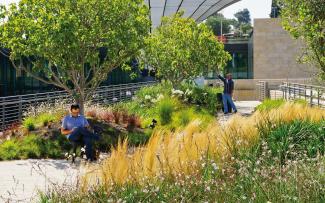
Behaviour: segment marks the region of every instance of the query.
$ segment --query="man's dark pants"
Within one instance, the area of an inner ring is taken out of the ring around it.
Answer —
[[[99,136],[95,134],[90,132],[87,128],[83,127],[79,127],[75,129],[74,129],[72,133],[68,136],[69,141],[74,142],[82,142],[85,144],[86,148],[86,153],[87,159],[91,159],[92,160],[94,159],[92,150],[92,146],[94,139],[95,141],[99,140]]]

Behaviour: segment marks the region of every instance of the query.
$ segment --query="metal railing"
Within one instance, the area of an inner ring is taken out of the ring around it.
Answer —
[[[303,84],[295,83],[288,83],[284,82],[280,87],[281,92],[282,90],[283,98],[287,100],[292,100],[301,99],[306,101],[312,106],[318,106],[324,108],[325,108],[325,87],[312,85]]]
[[[57,101],[61,101],[63,100],[72,102],[73,99],[70,97],[66,91],[57,91],[53,92],[50,92],[34,94],[21,95],[5,97],[0,97],[0,131],[5,130],[9,126],[14,123],[21,122],[23,118],[24,112],[28,110],[30,107],[39,105],[40,103],[44,103],[53,104]],[[91,101],[92,102],[98,104],[110,104],[126,100],[131,99],[136,92],[138,90],[143,87],[152,85],[156,83],[155,81],[150,81],[148,82],[144,82],[124,84],[117,85],[103,86],[99,87],[95,92]]]
[[[258,100],[262,101],[268,98],[271,99],[276,99],[295,100],[300,99],[304,100],[310,104],[312,106],[318,106],[322,108],[325,108],[325,87],[313,85],[303,84],[297,83],[283,82],[279,85],[271,85],[267,83],[269,82],[264,81],[260,81],[256,83],[257,87]]]

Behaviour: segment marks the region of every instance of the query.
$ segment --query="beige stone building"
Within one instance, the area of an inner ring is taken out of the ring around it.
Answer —
[[[254,32],[250,39],[245,42],[241,42],[248,44],[247,49],[247,67],[246,72],[252,72],[246,74],[251,77],[238,79],[243,73],[243,68],[235,69],[231,69],[227,72],[232,72],[235,77],[235,90],[234,97],[238,100],[255,100],[258,98],[257,91],[259,81],[267,81],[269,86],[273,86],[273,88],[280,85],[283,82],[289,82],[310,83],[315,77],[315,68],[312,68],[310,65],[298,63],[298,59],[302,54],[304,44],[301,41],[293,39],[288,32],[283,29],[281,25],[281,19],[277,18],[272,18],[268,19],[254,19]],[[225,44],[226,51],[227,49],[227,44],[238,43],[230,41]],[[207,80],[206,83],[214,83],[218,81],[212,80]],[[236,59],[233,59],[232,64],[236,64]],[[236,74],[239,70],[241,74]],[[233,58],[237,56],[234,53]]]

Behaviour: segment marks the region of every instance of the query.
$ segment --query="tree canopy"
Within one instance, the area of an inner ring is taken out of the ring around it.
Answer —
[[[110,71],[137,56],[144,45],[144,38],[149,34],[150,22],[148,15],[148,9],[142,0],[25,0],[21,0],[18,5],[12,4],[7,8],[3,6],[0,9],[0,40],[3,45],[10,50],[10,58],[15,68],[23,70],[45,83],[57,86],[67,91],[79,103],[83,106],[84,101],[90,98],[94,91],[107,76]],[[32,62],[34,68],[28,68],[22,61],[27,60]],[[40,72],[44,77],[39,77]]]
[[[215,14],[217,15],[210,16],[205,23],[213,32],[216,36],[221,36],[221,21],[222,23],[222,33],[224,34],[229,33],[231,29],[231,25],[234,25],[235,23],[233,19],[227,19],[221,14]]]
[[[320,75],[323,80],[325,80],[325,11],[324,0],[279,0],[279,4],[281,7],[281,17],[284,28],[296,39],[302,39],[306,44],[306,50],[303,57],[301,59],[302,62],[307,62],[312,64],[316,66],[321,70]]]
[[[242,10],[237,12],[237,13],[234,14],[234,15],[237,19],[240,25],[241,24],[251,24],[250,12],[248,12],[250,11],[246,8]]]
[[[146,43],[147,44],[144,56],[147,63],[156,70],[158,77],[169,80],[176,86],[186,79],[191,79],[201,75],[206,71],[212,70],[216,71],[224,67],[226,63],[230,58],[230,55],[224,51],[224,47],[222,43],[218,42],[216,38],[210,29],[204,23],[198,24],[191,18],[182,18],[182,13],[178,13],[171,17],[164,17],[162,21],[162,25],[154,31],[151,37],[147,38]]]

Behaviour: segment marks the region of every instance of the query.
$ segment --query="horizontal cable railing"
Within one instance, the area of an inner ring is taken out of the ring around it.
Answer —
[[[44,103],[53,104],[57,101],[63,101],[72,102],[73,99],[71,97],[66,91],[56,91],[54,92],[49,92],[34,94],[21,95],[4,97],[0,97],[0,131],[4,130],[14,123],[21,122],[23,118],[24,113],[31,107],[39,105],[40,103]],[[152,85],[156,83],[155,81],[150,81],[148,82],[144,82],[124,84],[117,85],[103,86],[99,87],[95,92],[91,101],[92,103],[99,104],[110,104],[122,101],[131,99],[135,95],[136,91],[143,87]]]
[[[283,97],[284,99],[289,100],[301,99],[306,101],[312,106],[318,106],[324,108],[325,108],[325,87],[312,85],[303,84],[295,83],[288,83],[284,82],[280,87],[281,92],[282,90]]]
[[[321,86],[312,85],[306,84],[283,82],[279,85],[271,85],[267,83],[269,82],[264,81],[261,81],[257,82],[257,91],[259,100],[262,101],[267,98],[272,99],[276,99],[295,100],[299,99],[304,100],[310,104],[312,106],[317,106],[323,108],[325,108],[325,87]]]

